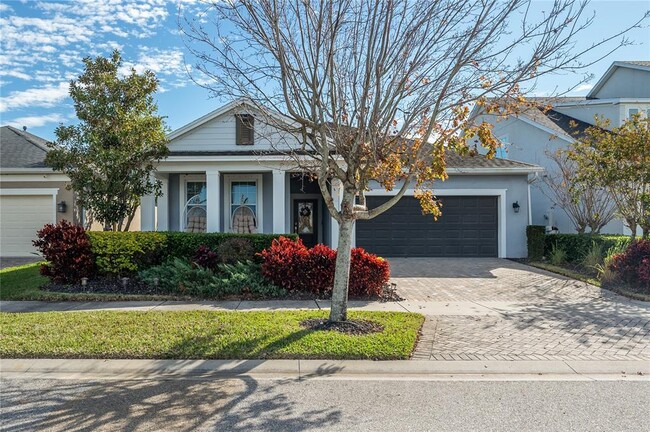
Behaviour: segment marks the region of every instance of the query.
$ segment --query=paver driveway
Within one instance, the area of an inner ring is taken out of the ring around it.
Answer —
[[[497,259],[464,259],[403,258],[390,260],[393,279],[397,284],[400,295],[406,299],[402,304],[409,310],[419,310],[427,316],[422,336],[414,355],[415,359],[462,360],[650,360],[650,304],[626,299],[597,287],[507,260]]]

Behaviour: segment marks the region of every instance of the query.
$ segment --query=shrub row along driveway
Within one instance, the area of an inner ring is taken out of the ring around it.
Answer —
[[[427,316],[420,341],[414,355],[414,359],[452,360],[650,360],[650,304],[626,299],[600,288],[511,261],[499,259],[410,259],[391,259],[392,280],[397,283],[400,295],[406,299],[402,304],[412,311],[419,311]]]

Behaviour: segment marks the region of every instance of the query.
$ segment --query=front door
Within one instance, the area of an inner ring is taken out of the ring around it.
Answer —
[[[297,233],[304,244],[308,247],[312,247],[318,243],[318,201],[315,199],[295,199],[293,205],[294,233]]]

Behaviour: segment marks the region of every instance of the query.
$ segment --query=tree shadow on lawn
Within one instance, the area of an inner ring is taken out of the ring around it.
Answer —
[[[194,378],[178,378],[163,380],[115,381],[63,381],[46,390],[32,389],[27,391],[19,379],[10,384],[4,383],[2,424],[9,429],[18,431],[35,430],[71,431],[118,430],[159,430],[192,431],[198,429],[238,431],[259,430],[269,431],[288,430],[303,430],[333,426],[341,420],[341,411],[333,405],[327,406],[321,405],[313,410],[298,412],[296,401],[291,398],[297,380],[266,381],[262,383],[250,377],[243,376],[226,379]]]

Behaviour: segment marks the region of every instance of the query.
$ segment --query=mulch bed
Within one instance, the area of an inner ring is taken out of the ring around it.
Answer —
[[[311,330],[322,331],[335,331],[346,334],[355,335],[363,335],[380,332],[384,330],[383,326],[375,322],[364,320],[352,320],[336,322],[333,322],[326,319],[308,319],[301,322],[301,326]]]
[[[136,295],[167,295],[169,293],[157,287],[151,286],[137,279],[129,279],[125,286],[121,280],[114,278],[100,278],[98,279],[89,280],[85,286],[78,284],[69,285],[54,283],[47,284],[40,289],[53,292],[74,293],[111,294]]]
[[[97,278],[99,279],[88,280],[86,285],[76,284],[68,284],[51,283],[44,285],[41,289],[45,291],[74,294],[107,294],[130,295],[147,295],[181,297],[188,297],[180,293],[171,293],[158,287],[148,285],[137,278],[129,278],[125,286],[121,279],[113,278]],[[330,298],[318,298],[311,293],[293,291],[282,297],[268,297],[266,298],[245,293],[217,298],[213,298],[210,300],[327,300]],[[398,295],[394,289],[387,286],[380,297],[350,297],[351,300],[386,302],[403,301],[404,299]]]

